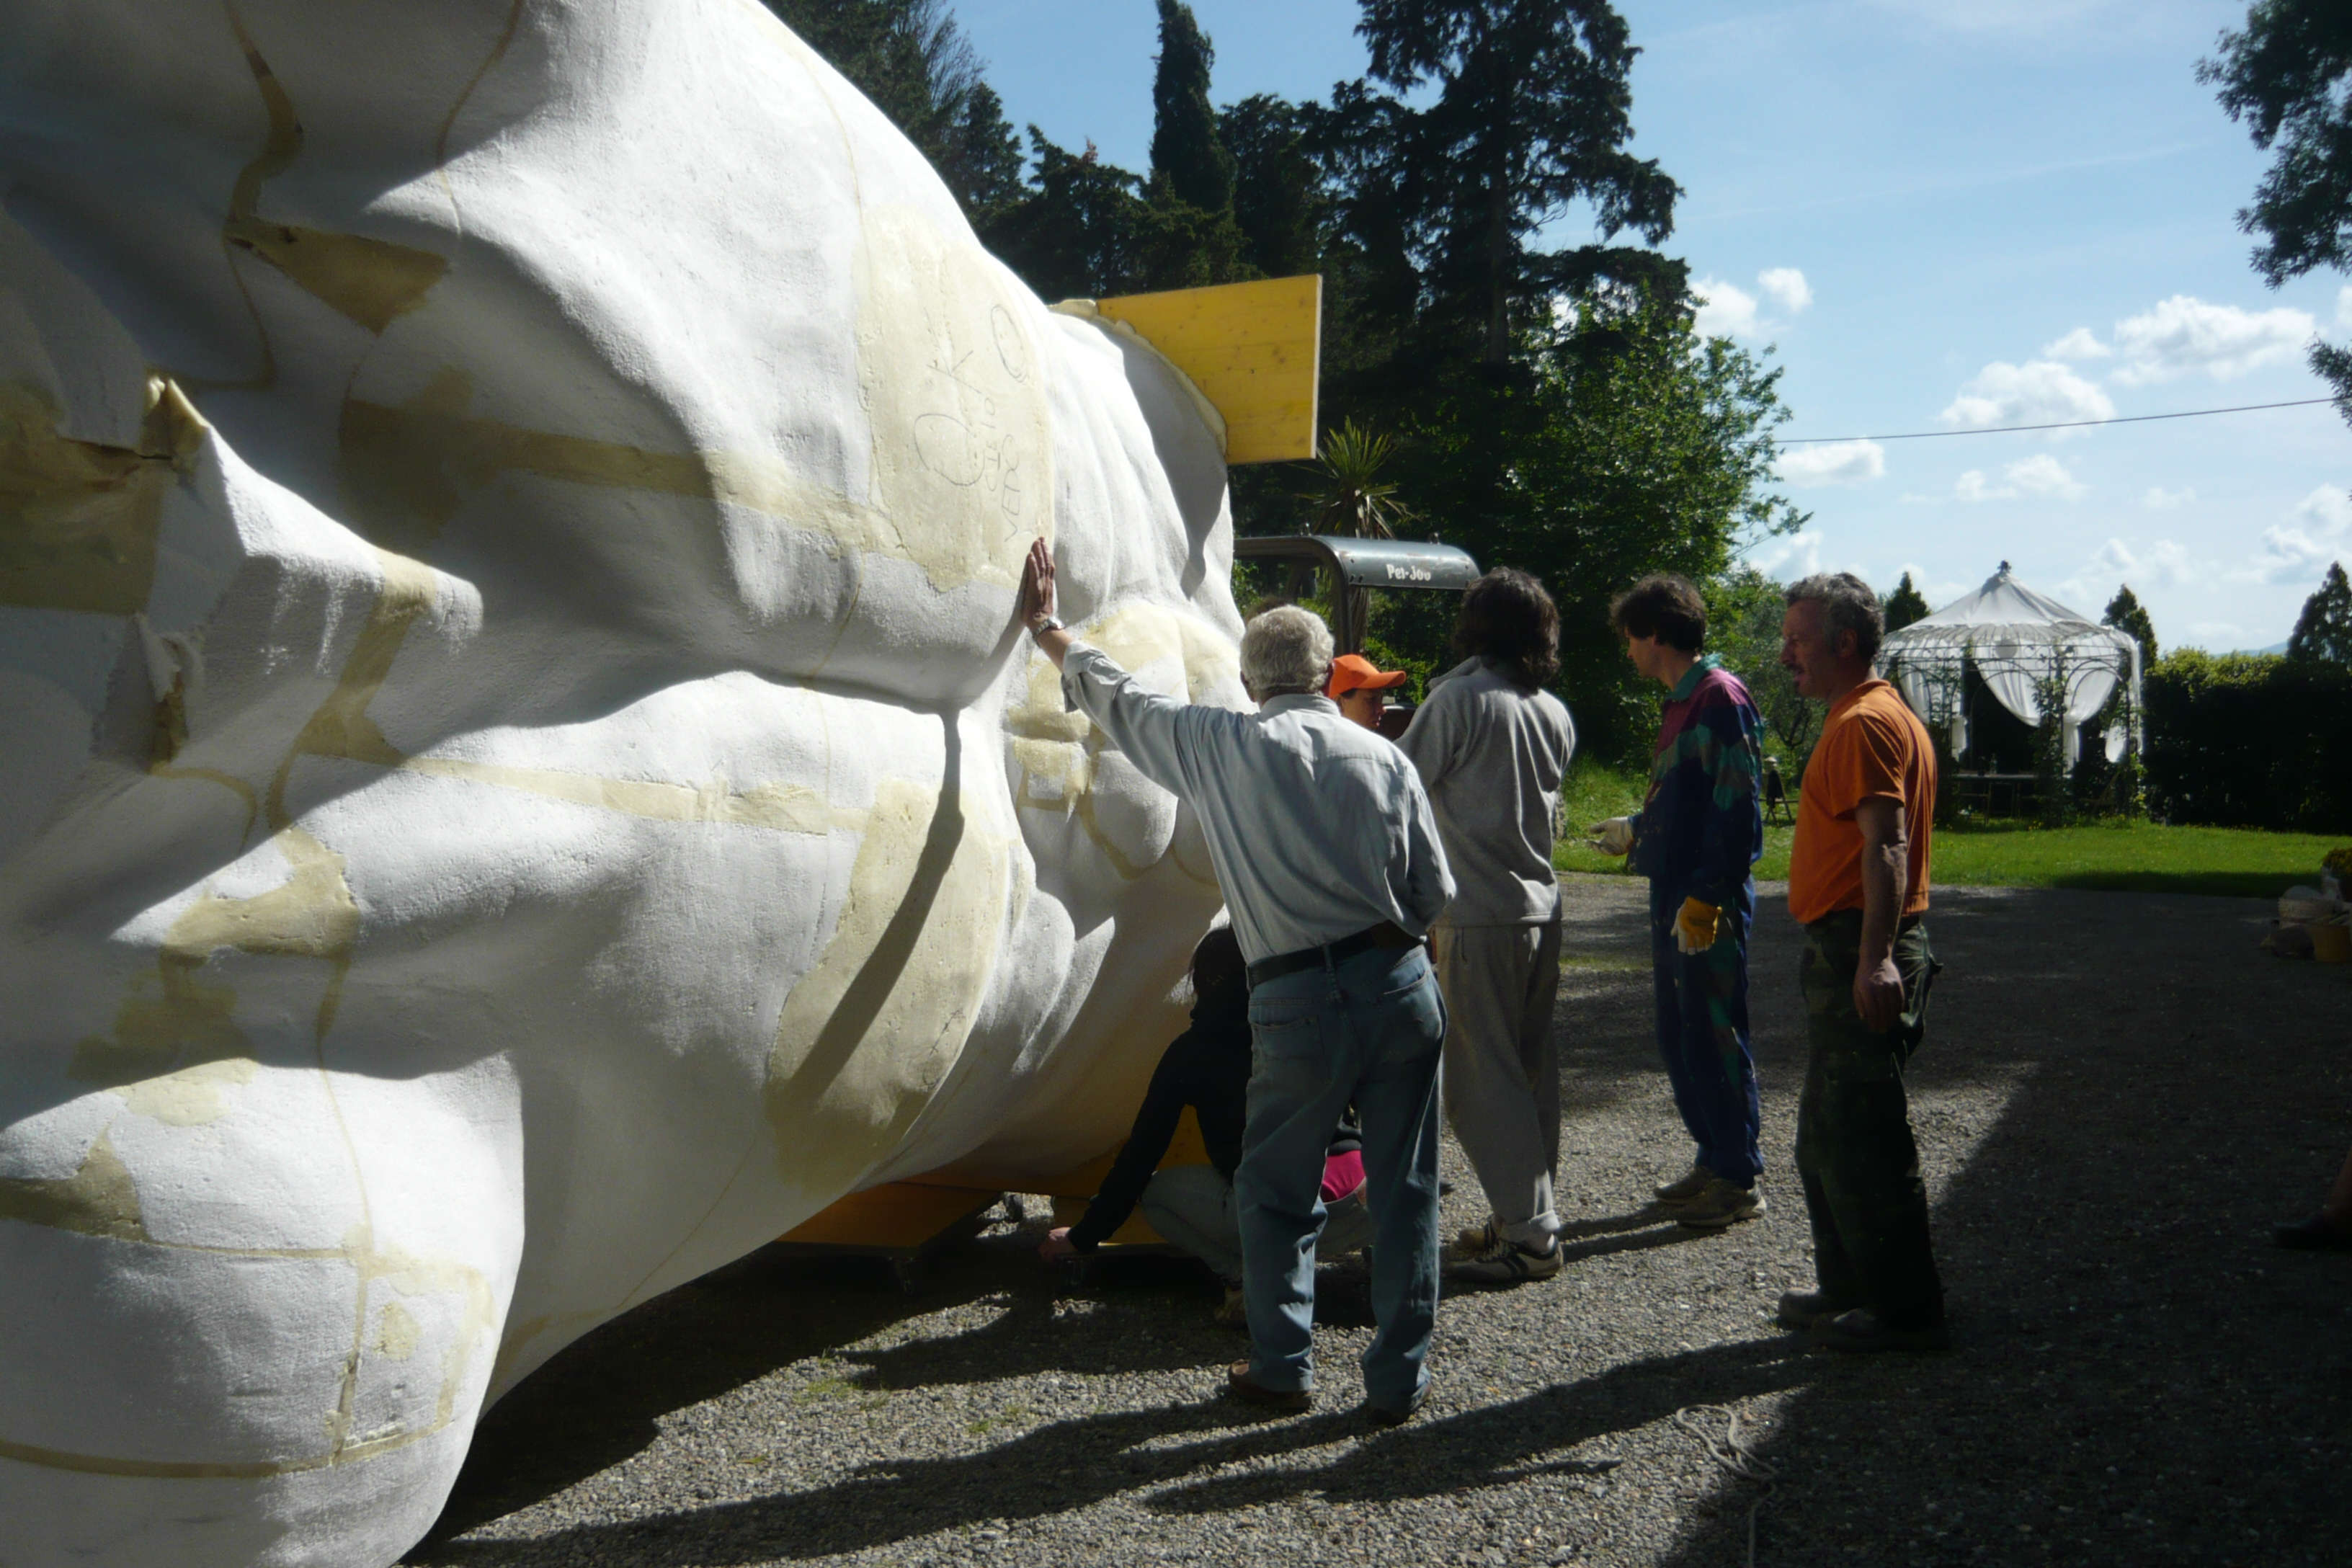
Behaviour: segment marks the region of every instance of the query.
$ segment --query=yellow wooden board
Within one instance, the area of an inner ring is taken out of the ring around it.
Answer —
[[[1312,459],[1317,448],[1321,278],[1304,276],[1097,300],[1095,306],[1103,316],[1127,323],[1189,375],[1227,422],[1227,462],[1236,464]]]

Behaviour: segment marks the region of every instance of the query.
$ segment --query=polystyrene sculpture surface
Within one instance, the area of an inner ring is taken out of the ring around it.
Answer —
[[[982,251],[932,171],[874,109],[751,0],[30,0],[11,8],[0,73],[0,1559],[10,1564],[390,1563],[436,1516],[484,1404],[598,1321],[758,1246],[851,1191],[971,1158],[1048,1172],[1115,1142],[1176,1019],[1165,997],[1220,900],[1190,818],[1073,715],[1012,616],[1028,541],[1055,541],[1066,618],[1161,689],[1239,707],[1221,436],[1184,380],[1145,345],[1047,310]]]

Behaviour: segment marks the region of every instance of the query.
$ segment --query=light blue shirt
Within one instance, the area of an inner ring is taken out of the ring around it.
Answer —
[[[1067,652],[1061,682],[1066,703],[1093,721],[1142,773],[1189,802],[1199,818],[1243,954],[1251,963],[1336,942],[1386,921],[1416,936],[1424,933],[1453,895],[1454,888],[1426,794],[1412,763],[1391,742],[1344,717],[1331,700],[1314,693],[1277,697],[1251,714],[1193,704],[1150,691],[1102,651],[1080,643]]]

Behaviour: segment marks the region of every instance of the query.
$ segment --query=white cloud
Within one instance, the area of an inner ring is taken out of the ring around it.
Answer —
[[[2078,327],[2044,346],[2041,353],[2045,359],[2066,360],[2083,360],[2109,357],[2114,351],[2099,341],[2087,328]]]
[[[1778,461],[1778,471],[1784,483],[1801,488],[1857,485],[1878,479],[1885,475],[1884,448],[1874,441],[1863,439],[1792,447],[1782,452]]]
[[[2141,504],[2146,510],[2175,510],[2195,500],[2196,493],[2192,487],[2175,491],[2168,491],[2160,486],[2151,486],[2142,496]]]
[[[1982,470],[1963,471],[1955,484],[1955,495],[1965,501],[1985,501],[2032,496],[2076,500],[2088,490],[2055,457],[2043,453],[2006,465],[2000,484],[1990,482]]]
[[[1805,529],[1794,534],[1775,538],[1760,545],[1749,556],[1750,563],[1768,575],[1790,582],[1822,572],[1823,538],[1817,529]]]
[[[2336,310],[2336,322],[2340,326],[2352,327],[2352,284],[2339,288]]]
[[[2114,378],[2126,386],[2161,382],[2201,371],[2217,380],[2234,378],[2260,366],[2296,355],[2313,335],[2316,323],[2308,312],[2283,307],[2258,313],[2177,294],[2139,315],[2117,321],[2113,336],[2116,349],[2126,361]]]
[[[1713,278],[1700,278],[1691,285],[1692,294],[1701,301],[1696,314],[1696,330],[1702,336],[1753,337],[1759,325],[1759,302],[1755,297],[1733,285]]]
[[[1998,361],[1989,364],[1966,384],[1940,416],[1946,422],[1967,429],[2113,418],[2116,407],[2106,395],[2067,365],[2052,360],[2038,360],[2021,365]]]
[[[2171,540],[2156,540],[2142,552],[2137,552],[2123,540],[2111,537],[2093,557],[2074,582],[2118,580],[2137,575],[2144,585],[2186,585],[2191,579],[2191,566],[2187,550]]]
[[[1701,302],[1696,315],[1696,328],[1701,335],[1754,339],[1786,325],[1786,321],[1765,319],[1758,294],[1712,276],[1698,279],[1690,285],[1692,294]],[[1757,282],[1762,295],[1789,317],[1802,311],[1811,304],[1813,295],[1801,271],[1793,268],[1771,268],[1759,272]]]
[[[2174,586],[2188,585],[2196,575],[2187,548],[2171,540],[2158,540],[2148,551],[2147,581]]]
[[[2289,584],[2315,580],[2328,563],[2352,552],[2352,496],[2337,487],[2323,486],[2311,490],[2290,512],[2290,522],[2263,530],[2259,548],[2242,569],[2231,574],[2240,579],[2275,584]]]
[[[2295,506],[2291,515],[2312,523],[2327,536],[2340,536],[2352,527],[2352,492],[2338,487],[2323,485],[2313,489]]]
[[[1801,270],[1792,268],[1775,268],[1763,270],[1758,277],[1759,287],[1782,310],[1792,315],[1803,311],[1812,301],[1812,293]]]

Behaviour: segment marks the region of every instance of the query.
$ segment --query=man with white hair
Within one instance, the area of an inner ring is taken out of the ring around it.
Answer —
[[[1446,1014],[1422,940],[1454,888],[1417,772],[1393,745],[1345,718],[1324,691],[1334,645],[1320,617],[1290,605],[1250,620],[1241,646],[1241,678],[1259,710],[1247,715],[1149,692],[1102,651],[1076,641],[1056,617],[1053,555],[1038,540],[1024,572],[1022,618],[1062,673],[1065,700],[1089,717],[1141,773],[1188,801],[1198,816],[1248,970],[1254,1057],[1241,1160],[1234,1176],[1252,1356],[1228,1368],[1228,1391],[1244,1401],[1291,1411],[1311,1405],[1315,1246],[1326,1215],[1319,1191],[1329,1133],[1351,1100],[1358,1111],[1374,1244],[1372,1293],[1378,1331],[1362,1359],[1368,1411],[1383,1426],[1408,1420],[1427,1394],[1426,1354],[1437,1300],[1438,1077]]]

